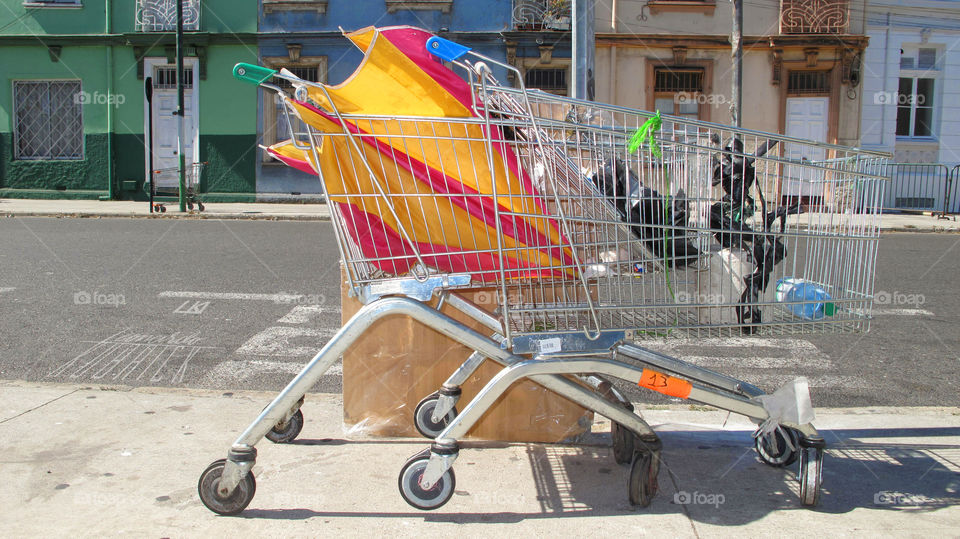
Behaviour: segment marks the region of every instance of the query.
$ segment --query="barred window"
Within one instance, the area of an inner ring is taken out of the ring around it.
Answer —
[[[703,82],[704,70],[701,68],[657,68],[655,71],[655,92],[671,93],[676,92],[703,92]]]
[[[564,68],[532,68],[527,71],[524,77],[524,83],[526,87],[540,89],[546,92],[562,95],[567,95],[567,70]]]
[[[830,71],[790,71],[788,78],[788,85],[787,89],[788,95],[794,96],[811,95],[821,95],[830,93]]]
[[[155,89],[177,89],[176,71],[176,67],[162,66],[156,66],[153,81],[153,85]],[[185,67],[183,73],[184,89],[193,89],[193,71],[192,67]]]
[[[276,93],[269,91],[263,91],[264,107],[262,135],[263,133],[263,144],[268,146],[278,142],[293,138],[294,133],[305,133],[307,129],[303,122],[291,114],[288,118],[284,113],[284,106],[280,98]],[[313,82],[324,82],[326,78],[327,57],[323,56],[313,56],[309,57],[301,57],[299,63],[289,63],[287,57],[270,57],[264,58],[265,64],[274,69],[286,69],[302,80]],[[291,94],[292,86],[290,82],[283,79],[274,79],[273,82]],[[264,152],[263,156],[265,162],[270,162],[274,159]],[[292,132],[289,122],[293,123]]]
[[[15,158],[27,160],[76,160],[83,159],[83,126],[81,110],[82,104],[89,101],[81,90],[81,81],[15,81],[13,89],[15,133]]]

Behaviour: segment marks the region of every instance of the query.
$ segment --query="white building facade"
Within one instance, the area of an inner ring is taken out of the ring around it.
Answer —
[[[947,179],[951,169],[960,162],[960,0],[870,0],[867,6],[866,27],[869,43],[864,55],[861,130],[861,145],[866,148],[891,152],[896,163],[940,163],[946,167],[902,167],[902,173],[889,188],[885,201],[887,207],[957,212],[960,199],[956,192],[960,178],[955,179],[949,202],[945,202]]]

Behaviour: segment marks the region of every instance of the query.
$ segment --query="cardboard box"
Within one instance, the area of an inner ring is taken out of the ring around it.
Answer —
[[[438,390],[442,384],[473,351],[410,318],[399,315],[379,320],[343,357],[343,394],[344,422],[350,428],[367,435],[422,438],[413,425],[413,412],[422,398]],[[501,441],[548,442],[572,441],[589,430],[593,420],[593,413],[529,381],[522,381],[513,385],[470,431],[468,438]],[[502,367],[488,360],[463,384],[458,409],[462,409]],[[490,311],[494,311],[496,295],[493,290],[466,291],[465,297]],[[347,321],[362,305],[356,298],[348,297],[344,286],[342,297],[342,320]],[[489,331],[449,306],[444,306],[442,312],[485,334]]]

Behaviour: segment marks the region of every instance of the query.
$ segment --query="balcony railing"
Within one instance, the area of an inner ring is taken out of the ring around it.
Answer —
[[[569,0],[514,0],[513,19],[513,27],[518,30],[558,30],[562,31],[569,30],[571,26],[571,5]]]
[[[136,0],[136,30],[142,32],[167,32],[176,30],[177,22],[177,7],[176,0]],[[184,31],[200,31],[200,0],[181,0],[183,7]]]
[[[849,0],[781,0],[780,17],[780,34],[844,34],[848,32],[849,16]]]

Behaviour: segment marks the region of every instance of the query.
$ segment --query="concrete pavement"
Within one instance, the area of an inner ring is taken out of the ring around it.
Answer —
[[[209,462],[224,457],[228,445],[272,397],[272,393],[83,386],[2,381],[0,385],[0,438],[3,442],[0,536],[88,536],[127,534],[158,537],[363,535],[434,536],[438,535],[551,537],[648,535],[685,537],[814,535],[952,536],[960,529],[960,408],[897,408],[819,409],[816,423],[830,446],[824,465],[822,506],[814,510],[800,508],[795,470],[775,469],[757,462],[751,447],[752,424],[743,418],[687,406],[649,407],[642,413],[664,439],[663,466],[659,476],[660,493],[647,509],[632,509],[627,500],[628,467],[615,464],[609,447],[608,424],[598,422],[586,445],[474,443],[465,446],[454,468],[457,481],[454,499],[433,513],[409,508],[397,492],[397,475],[406,458],[428,446],[425,440],[374,439],[343,431],[338,395],[309,395],[303,409],[307,423],[296,444],[261,443],[256,467],[257,493],[247,510],[238,517],[218,517],[203,507],[196,494],[196,480]]]
[[[0,199],[0,216],[107,217],[151,217],[147,202],[123,201],[7,199]],[[152,214],[158,218],[235,219],[303,220],[329,220],[329,209],[325,204],[273,203],[259,202],[255,203],[207,203],[203,212],[196,211],[184,213],[179,212],[175,203],[167,204],[168,212]],[[960,232],[960,223],[954,215],[945,220],[930,215],[899,213],[887,213],[882,216],[881,227],[882,231],[931,232]]]

